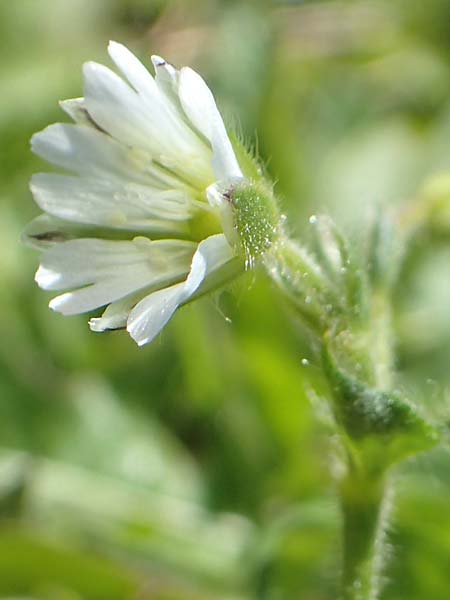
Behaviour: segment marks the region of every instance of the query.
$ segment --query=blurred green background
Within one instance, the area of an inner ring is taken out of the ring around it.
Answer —
[[[428,176],[450,169],[450,2],[446,0],[265,1],[65,0],[2,0],[0,10],[0,598],[38,600],[250,600],[336,600],[339,568],[339,516],[333,488],[333,440],[329,440],[326,409],[318,391],[319,372],[305,334],[262,274],[247,275],[234,288],[182,309],[154,344],[139,350],[125,333],[92,334],[84,317],[65,318],[47,309],[48,296],[33,283],[38,256],[18,243],[22,228],[38,211],[27,188],[30,175],[47,167],[29,152],[29,136],[53,121],[66,120],[56,101],[82,95],[81,64],[88,59],[109,64],[105,47],[109,38],[125,43],[145,61],[155,52],[178,65],[189,64],[201,72],[210,84],[229,123],[254,143],[275,182],[293,233],[308,237],[308,215],[328,211],[349,231],[357,231],[375,206],[407,206]],[[390,535],[391,550],[383,600],[447,600],[450,596],[450,454],[444,448],[420,457],[402,468]],[[396,297],[395,317],[398,339],[399,386],[430,412],[446,419],[450,378],[450,244],[442,234],[422,236],[408,260]]]

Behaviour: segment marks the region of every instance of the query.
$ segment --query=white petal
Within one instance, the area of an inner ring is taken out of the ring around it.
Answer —
[[[132,266],[134,268],[145,261],[146,257],[133,242],[123,241],[112,241],[96,239],[76,239],[61,243],[53,247],[42,255],[39,268],[36,274],[36,280],[40,287],[47,290],[62,290],[90,284],[103,279],[114,278],[118,270]]]
[[[129,280],[109,279],[111,280],[102,281],[81,289],[75,291],[62,294],[52,299],[49,304],[50,308],[67,316],[77,314],[88,312],[114,301],[120,299],[134,291],[138,283],[134,280]]]
[[[170,319],[179,305],[183,297],[184,282],[173,286],[154,292],[139,302],[131,312],[127,324],[127,330],[131,336],[140,346],[151,342],[167,323]]]
[[[183,67],[180,72],[179,91],[180,100],[186,114],[194,126],[210,141],[213,151],[212,163],[216,178],[220,180],[232,177],[241,177],[242,173],[239,166],[221,116],[217,108],[213,95],[204,80],[194,71],[188,67]]]
[[[138,60],[136,56],[123,45],[111,40],[108,47],[108,52],[116,65],[134,88],[134,89],[153,101],[158,103],[158,90],[154,79],[144,65]]]
[[[185,231],[185,223],[179,222],[189,218],[191,214],[191,206],[186,192],[175,190],[163,191],[136,183],[102,179],[91,179],[47,173],[40,173],[33,176],[30,185],[35,200],[42,210],[61,219],[80,223],[132,230],[159,231],[178,233]]]
[[[129,146],[136,146],[144,149],[155,150],[154,139],[157,135],[157,144],[160,145],[162,135],[152,124],[154,117],[148,114],[146,106],[136,92],[129,87],[119,76],[105,66],[92,62],[84,63],[83,69],[85,88],[85,100],[88,111],[93,119],[99,126],[121,142]]]
[[[39,285],[46,290],[62,290],[94,283],[98,281],[119,277],[131,277],[146,284],[157,279],[164,281],[188,270],[195,247],[195,243],[181,240],[158,240],[152,241],[144,237],[137,237],[130,241],[105,240],[92,238],[70,240],[56,245],[43,253],[39,270],[36,278]]]
[[[185,188],[179,180],[152,163],[151,156],[146,152],[141,150],[128,148],[108,135],[91,126],[87,126],[57,123],[32,136],[31,147],[35,153],[49,162],[68,170],[82,175],[109,180],[133,181],[165,189],[170,188],[181,189]]]
[[[90,329],[95,332],[101,332],[109,330],[120,329],[126,327],[127,319],[131,309],[139,299],[140,295],[138,294],[133,294],[125,298],[110,304],[103,313],[101,317],[93,318],[89,320]]]
[[[155,72],[155,80],[158,88],[172,106],[181,122],[186,122],[190,130],[195,130],[189,120],[181,104],[178,91],[179,83],[180,71],[161,57],[154,54],[151,58]],[[200,141],[204,144],[204,139]],[[197,138],[197,145],[199,140]]]
[[[227,283],[230,279],[235,278],[243,272],[244,268],[243,262],[235,253],[224,234],[216,234],[201,242],[193,258],[189,275],[186,281],[184,304],[197,297],[207,293]]]
[[[189,269],[190,258],[195,248],[195,243],[176,240],[161,240],[152,242],[146,238],[136,238],[132,241],[112,241],[93,239],[82,239],[72,240],[55,245],[43,253],[40,266],[36,274],[36,280],[40,287],[49,290],[66,290],[72,288],[81,288],[58,297],[51,301],[51,307],[65,314],[75,314],[88,311],[122,298],[136,291],[150,287],[156,289],[183,278]]]
[[[183,121],[181,108],[176,92],[178,76],[176,70],[159,57],[152,57],[156,73],[156,82],[146,68],[135,55],[124,46],[115,42],[110,42],[108,49],[110,56],[131,85],[144,98],[147,109],[147,119],[155,124],[155,135],[160,131],[164,131],[164,135],[171,137],[172,143],[183,146],[185,152],[190,153],[194,150],[199,148],[199,141]]]
[[[69,99],[59,102],[60,107],[72,118],[75,123],[88,126],[95,127],[95,125],[90,118],[85,105],[84,98],[80,97],[82,98]]]
[[[190,271],[185,283],[185,287],[184,291],[185,297],[183,300],[186,301],[194,294],[203,283],[205,279],[235,256],[233,251],[223,234],[217,234],[207,238],[200,243],[193,257]]]
[[[179,94],[179,87],[180,71],[160,56],[154,55],[151,57],[155,72],[155,80],[158,88],[174,111],[179,121],[188,125],[189,134],[194,135],[194,146],[198,146],[200,140],[201,146],[205,145],[205,140],[201,139],[193,133],[196,129],[189,120],[181,104]],[[201,153],[205,152],[203,147],[200,150]],[[208,155],[211,149],[208,147]],[[208,156],[208,162],[212,159]]]
[[[47,249],[57,243],[70,239],[74,236],[68,230],[68,224],[46,214],[42,214],[32,220],[25,228],[21,238],[24,243],[39,250]]]
[[[202,288],[210,287],[211,281],[224,266],[235,261],[235,256],[224,235],[220,234],[209,237],[200,243],[193,257],[190,271],[186,281],[153,293],[142,300],[132,310],[128,319],[127,330],[139,346],[151,342],[166,324],[179,306],[188,302],[194,294],[199,294]],[[220,281],[215,280],[214,284],[220,284]]]
[[[141,172],[134,164],[129,150],[108,136],[90,127],[68,124],[61,124],[57,123],[32,136],[31,147],[35,153],[49,162],[68,170],[82,174],[91,175],[98,177],[119,178],[136,181],[145,180]]]
[[[151,58],[155,71],[155,79],[159,89],[165,93],[167,97],[171,99],[177,106],[181,107],[179,102],[178,93],[179,71],[161,57],[153,54]]]
[[[147,73],[157,93],[138,93],[108,68],[93,62],[85,64],[83,68],[85,83],[85,101],[88,111],[94,122],[116,139],[133,149],[140,149],[149,153],[152,159],[176,172],[181,172],[188,180],[197,178],[202,181],[210,176],[211,169],[206,148],[199,138],[181,118],[170,102],[159,91],[151,76]],[[141,78],[135,74],[137,59],[126,61],[123,54],[119,52],[121,62],[128,62],[123,68],[134,82],[139,78],[141,90],[144,85]],[[133,56],[128,53],[127,58]]]

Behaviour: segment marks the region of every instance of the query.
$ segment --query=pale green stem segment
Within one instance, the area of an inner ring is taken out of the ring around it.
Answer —
[[[384,475],[365,474],[349,471],[346,477],[341,481],[339,489],[343,522],[343,563],[342,586],[342,600],[376,600],[380,589],[381,577],[381,571],[384,559],[385,547],[384,542],[386,523],[389,513],[389,502],[388,483]]]
[[[343,523],[342,600],[377,600],[381,589],[381,574],[386,557],[385,534],[390,511],[390,493],[393,485],[392,476],[388,477],[385,469],[376,464],[367,464],[371,459],[366,455],[366,464],[355,465],[349,458],[348,469],[339,486],[339,493]],[[390,302],[384,289],[378,289],[373,292],[369,320],[370,326],[367,346],[365,350],[372,368],[372,383],[380,390],[389,390],[392,379],[392,352]]]
[[[347,462],[347,472],[339,483],[339,495],[343,522],[342,527],[343,558],[342,563],[342,600],[377,600],[381,587],[381,573],[385,559],[385,533],[387,520],[389,516],[389,488],[392,484],[392,479],[388,480],[385,467],[381,467],[371,453],[358,453],[355,460],[351,453]],[[367,328],[363,328],[362,341],[356,345],[367,367],[365,384],[386,391],[390,389],[392,377],[392,351],[390,305],[385,289],[376,289],[372,294],[367,324]]]

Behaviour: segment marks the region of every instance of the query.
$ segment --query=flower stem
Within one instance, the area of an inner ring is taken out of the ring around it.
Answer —
[[[401,256],[388,225],[382,220],[376,223],[367,248],[362,255],[326,221],[315,218],[320,236],[316,240],[319,252],[312,253],[288,237],[281,237],[264,256],[264,263],[268,273],[294,307],[315,338],[316,346],[321,351],[323,371],[329,385],[329,399],[342,444],[341,448],[345,464],[338,486],[342,520],[342,581],[341,600],[378,600],[380,592],[383,566],[386,561],[385,534],[390,505],[392,484],[390,469],[396,463],[434,444],[439,437],[436,431],[426,423],[409,403],[393,389],[394,369],[394,350],[391,311],[391,293],[397,270],[392,263]]]
[[[388,490],[389,484],[384,474],[362,473],[352,469],[342,481],[339,489],[343,522],[343,560],[342,583],[342,600],[377,600],[380,586],[380,573],[384,556],[384,542],[386,523],[388,516],[390,503]]]
[[[343,523],[343,531],[342,600],[378,600],[382,579],[381,574],[385,560],[385,534],[390,505],[390,491],[392,484],[385,470],[371,453],[367,452],[364,459],[355,464],[351,458],[348,462],[348,471],[340,483],[339,490]],[[391,387],[392,369],[392,343],[391,339],[390,306],[385,294],[374,292],[372,296],[372,304],[370,313],[371,331],[369,337],[371,341],[366,350],[373,370],[371,383],[381,390],[387,390]]]

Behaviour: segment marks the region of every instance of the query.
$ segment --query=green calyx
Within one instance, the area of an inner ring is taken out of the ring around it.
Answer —
[[[233,224],[241,247],[244,253],[247,267],[252,267],[258,258],[279,239],[282,233],[281,218],[276,199],[271,188],[264,182],[245,179],[234,184],[224,195],[230,203],[233,213]]]

